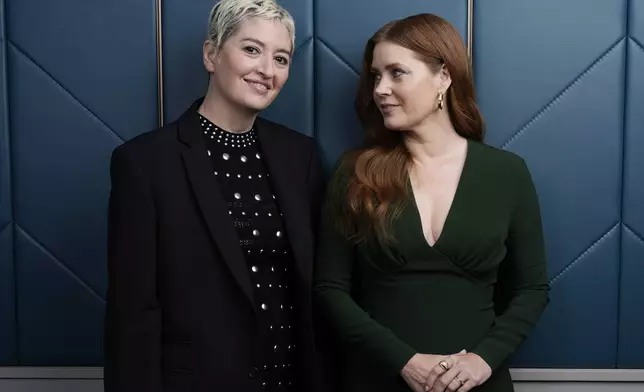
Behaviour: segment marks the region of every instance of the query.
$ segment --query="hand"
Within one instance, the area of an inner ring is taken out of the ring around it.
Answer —
[[[446,372],[439,364],[440,371],[432,371],[429,375],[426,382],[426,391],[437,392],[451,391],[466,392],[488,380],[491,375],[492,371],[490,367],[478,354],[462,352],[448,357],[444,359],[446,365],[448,370]]]
[[[434,368],[438,366],[438,363],[446,357],[445,355],[416,354],[412,357],[401,371],[401,375],[403,378],[414,392],[424,392],[427,379]]]

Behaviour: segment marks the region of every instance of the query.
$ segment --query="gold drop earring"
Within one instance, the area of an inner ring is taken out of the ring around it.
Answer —
[[[443,98],[444,94],[441,92],[439,92],[438,103],[438,109],[441,110],[442,110],[444,105],[443,104]]]

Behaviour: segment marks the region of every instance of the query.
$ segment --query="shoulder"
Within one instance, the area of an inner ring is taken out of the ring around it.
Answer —
[[[168,157],[170,151],[174,148],[177,137],[177,123],[173,122],[161,127],[146,131],[126,141],[112,150],[112,161],[126,161],[131,163],[135,162],[135,165],[140,166],[155,162],[164,157]]]
[[[282,124],[260,117],[258,117],[256,121],[259,126],[260,132],[267,132],[271,134],[271,137],[277,138],[287,143],[294,148],[299,148],[303,147],[310,148],[314,147],[314,139],[310,136],[301,133]]]
[[[481,142],[472,141],[470,145],[473,147],[473,153],[476,165],[480,170],[484,170],[495,177],[505,181],[514,183],[518,180],[524,181],[530,177],[530,173],[525,159],[516,153],[498,148]]]
[[[177,124],[173,122],[162,127],[146,131],[128,140],[116,148],[115,150],[131,152],[144,153],[151,150],[163,148],[170,145],[176,139],[177,129]]]

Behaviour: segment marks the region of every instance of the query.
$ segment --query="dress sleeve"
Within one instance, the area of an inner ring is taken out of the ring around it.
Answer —
[[[327,196],[321,217],[320,235],[314,279],[314,293],[317,306],[341,342],[362,355],[379,363],[385,371],[398,375],[404,366],[418,352],[396,337],[394,333],[371,318],[354,300],[351,295],[351,284],[355,258],[355,248],[336,228],[333,222],[335,207],[339,203],[346,203],[345,176],[342,171],[335,170],[328,187]]]
[[[484,359],[493,370],[497,369],[520,345],[532,330],[549,302],[549,286],[539,201],[531,176],[525,162],[521,159],[515,189],[517,190],[508,233],[506,258],[501,264],[495,292],[495,305],[502,308],[497,314],[493,328],[472,351]]]

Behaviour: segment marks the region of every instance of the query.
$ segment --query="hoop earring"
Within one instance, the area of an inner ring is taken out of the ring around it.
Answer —
[[[439,92],[438,103],[438,109],[441,110],[442,110],[444,106],[443,102],[443,98],[444,94],[441,92]]]

